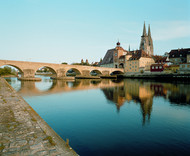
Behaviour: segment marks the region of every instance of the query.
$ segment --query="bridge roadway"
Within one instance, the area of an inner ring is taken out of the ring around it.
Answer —
[[[27,80],[35,80],[35,74],[37,70],[43,67],[45,67],[49,69],[53,74],[56,79],[64,79],[66,76],[67,71],[71,69],[78,75],[85,76],[91,76],[90,72],[91,73],[93,71],[97,73],[99,75],[105,76],[109,76],[110,74],[115,72],[119,73],[123,73],[125,71],[121,68],[113,68],[97,67],[91,66],[73,65],[58,64],[50,63],[33,62],[23,61],[5,60],[0,60],[0,66],[9,65],[14,67],[18,69],[21,73],[21,78]]]

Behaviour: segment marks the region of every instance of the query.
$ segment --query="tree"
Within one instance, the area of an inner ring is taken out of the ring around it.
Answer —
[[[5,66],[4,68],[0,68],[0,75],[16,75],[16,70],[11,68],[12,67]]]

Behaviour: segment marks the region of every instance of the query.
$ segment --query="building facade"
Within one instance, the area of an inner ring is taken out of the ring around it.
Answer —
[[[170,62],[171,62],[175,65],[179,65],[181,63],[187,63],[189,61],[190,57],[189,54],[190,56],[190,48],[186,49],[177,49],[171,50],[169,54],[169,58]]]
[[[116,47],[112,49],[109,49],[103,59],[101,63],[100,64],[101,67],[119,68],[124,68],[125,57],[124,57],[128,52],[128,51],[122,48],[119,41],[118,43],[117,41],[116,46]]]
[[[190,63],[190,53],[188,53],[187,56],[187,63]]]
[[[179,71],[182,73],[190,73],[190,63],[182,63],[184,64],[180,64],[179,67]]]
[[[137,72],[146,71],[150,71],[150,68],[151,64],[155,63],[153,58],[148,55],[145,51],[141,50],[136,50],[138,51],[132,51],[132,56],[127,60],[126,58],[126,64],[124,70],[126,72]]]
[[[164,68],[164,64],[152,64],[150,67],[150,71],[153,72],[163,72]]]

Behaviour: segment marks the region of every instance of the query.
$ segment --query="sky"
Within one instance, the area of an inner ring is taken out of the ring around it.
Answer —
[[[143,29],[144,20],[147,28],[150,23],[152,37],[154,46],[154,54],[158,55],[162,55],[172,49],[183,48],[190,48],[190,0],[159,0],[155,1],[151,0],[0,0],[0,60],[7,60],[30,61],[37,62],[60,63],[65,62],[69,63],[79,62],[83,59],[88,59],[89,62],[95,62],[103,58],[107,50],[115,47],[118,40],[123,48],[127,50],[130,44],[131,50],[139,49],[140,42]]]

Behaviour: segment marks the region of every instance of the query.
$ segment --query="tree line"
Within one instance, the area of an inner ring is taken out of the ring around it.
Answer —
[[[0,75],[16,75],[17,74],[16,70],[10,67],[6,66],[2,68],[0,68]]]

